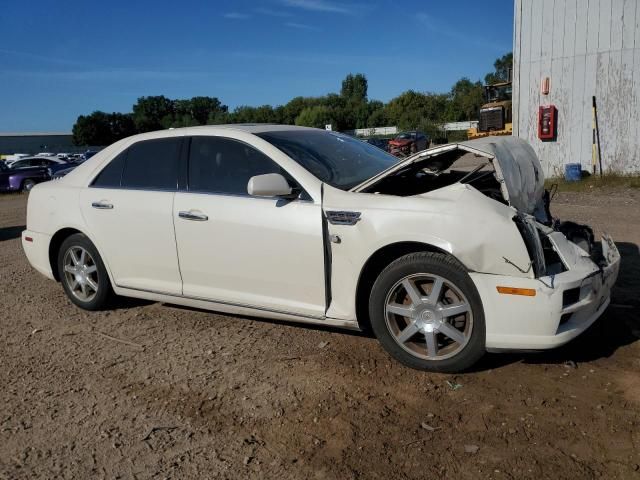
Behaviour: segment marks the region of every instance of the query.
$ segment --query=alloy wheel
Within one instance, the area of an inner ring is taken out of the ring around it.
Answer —
[[[400,347],[412,355],[425,360],[442,360],[453,357],[461,351],[470,340],[473,328],[473,315],[470,303],[459,288],[449,280],[434,274],[421,273],[404,277],[390,289],[385,301],[385,319],[388,330],[395,341]]]
[[[66,252],[63,261],[64,276],[66,284],[74,297],[83,302],[89,302],[98,294],[99,285],[97,267],[95,261],[89,252],[84,248],[80,246],[72,246]]]

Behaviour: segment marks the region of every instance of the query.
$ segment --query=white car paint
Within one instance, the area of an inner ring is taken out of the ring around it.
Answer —
[[[359,278],[369,259],[384,247],[404,242],[412,242],[453,255],[466,267],[481,297],[486,319],[486,348],[491,349],[544,349],[563,344],[586,329],[606,308],[618,271],[620,256],[608,237],[603,240],[608,262],[601,272],[585,251],[535,221],[540,212],[539,195],[544,179],[535,172],[537,160],[530,147],[515,139],[493,138],[430,149],[400,163],[348,192],[327,185],[271,144],[253,134],[265,131],[298,129],[303,127],[245,126],[196,127],[155,132],[128,138],[108,147],[58,181],[37,185],[30,193],[23,247],[32,266],[50,278],[54,278],[48,251],[52,237],[63,229],[76,229],[89,237],[100,253],[117,294],[227,312],[358,329],[356,301]],[[101,189],[89,187],[96,174],[117,154],[140,140],[193,135],[221,136],[246,142],[275,161],[301,185],[310,197],[283,204],[277,199],[191,193]],[[489,198],[471,186],[459,183],[409,197],[363,192],[410,163],[422,162],[456,149],[476,153],[493,162],[507,205]],[[512,217],[519,214],[550,238],[568,271],[538,278],[533,274],[532,260]],[[359,211],[361,219],[354,225],[327,225],[324,233],[321,214],[339,211]],[[502,285],[536,290],[536,297],[498,294],[496,287]],[[563,291],[580,286],[580,302],[563,308]],[[180,211],[209,217],[207,222],[187,222],[180,217]],[[94,202],[113,205],[112,209],[91,208]],[[565,313],[575,313],[568,323],[559,322]],[[325,268],[325,248],[330,248],[330,264]]]

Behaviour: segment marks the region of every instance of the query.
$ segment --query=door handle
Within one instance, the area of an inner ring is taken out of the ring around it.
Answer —
[[[109,203],[102,201],[98,201],[100,202],[92,202],[91,206],[94,208],[99,209],[113,209],[113,205]]]
[[[204,214],[198,213],[194,213],[191,211],[180,211],[178,214],[179,217],[187,220],[198,221],[206,221],[208,220],[208,216]]]

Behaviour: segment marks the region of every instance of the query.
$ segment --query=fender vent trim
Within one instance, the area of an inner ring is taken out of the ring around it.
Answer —
[[[330,224],[335,225],[347,225],[352,226],[356,224],[361,218],[361,212],[345,211],[326,211],[326,217]]]

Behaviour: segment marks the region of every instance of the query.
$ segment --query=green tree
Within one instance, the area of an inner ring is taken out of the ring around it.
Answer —
[[[364,74],[359,73],[357,74],[348,74],[342,82],[341,96],[347,99],[365,102],[367,98],[368,84],[367,80]]]
[[[330,124],[334,125],[337,123],[333,115],[332,109],[327,106],[321,105],[315,105],[317,106],[308,107],[302,110],[296,119],[295,123],[296,125],[313,127],[318,128],[325,128],[325,125]]]
[[[174,101],[171,100],[164,96],[149,96],[138,98],[137,103],[133,105],[133,118],[137,131],[140,133],[168,128],[174,123]]]
[[[380,104],[380,107],[370,105],[374,102],[371,102],[369,107],[369,116],[367,120],[367,127],[380,127],[389,126],[388,122],[382,102],[376,102]]]
[[[108,117],[112,139],[110,143],[117,141],[135,134],[137,133],[133,119],[130,113],[125,114],[113,112]]]
[[[495,60],[494,65],[494,71],[489,73],[485,77],[485,84],[490,85],[495,83],[504,82],[509,80],[510,72],[513,67],[513,56],[512,52],[510,52]]]
[[[87,116],[80,115],[72,129],[72,140],[75,145],[82,146],[105,146],[136,133],[131,115],[127,114],[115,113],[108,114],[101,111],[96,111]]]
[[[84,145],[107,145],[111,143],[112,138],[108,114],[101,111],[95,111],[87,116],[80,115],[72,129],[72,140],[74,144],[79,146]]]
[[[385,107],[384,112],[386,117],[391,125],[395,125],[404,130],[418,128],[419,125],[428,122],[443,122],[448,98],[448,94],[422,93],[409,90],[391,100]]]
[[[228,110],[228,106],[222,104],[218,98],[214,97],[198,96],[190,99],[189,104],[191,117],[195,120],[197,125],[202,125],[206,124],[211,114],[215,115],[219,112],[225,112]]]
[[[467,78],[463,77],[455,83],[451,90],[449,101],[446,108],[446,120],[451,121],[462,121],[475,119],[481,106],[484,102],[483,85],[479,82],[473,82]]]

